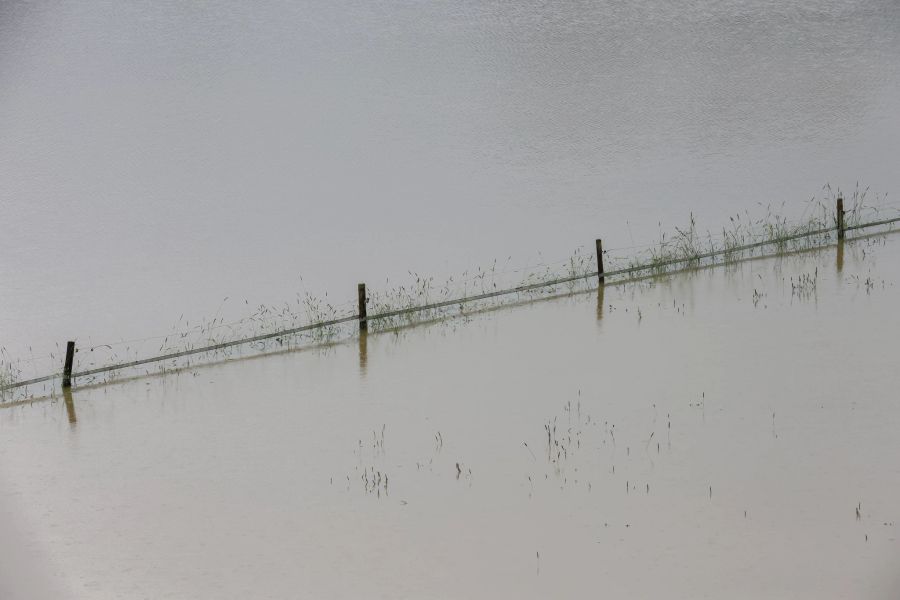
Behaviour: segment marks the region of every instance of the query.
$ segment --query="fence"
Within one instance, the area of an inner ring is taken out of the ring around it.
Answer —
[[[368,314],[368,299],[365,283],[357,284],[357,313],[348,316],[238,339],[90,369],[73,372],[75,342],[67,341],[66,354],[62,372],[10,383],[0,386],[2,392],[60,379],[63,388],[69,388],[75,379],[196,355],[214,352],[229,348],[286,337],[356,321],[361,331],[367,330],[370,322],[405,315],[434,311],[502,296],[520,294],[596,277],[599,285],[607,285],[607,279],[650,272],[668,272],[669,267],[691,268],[706,259],[736,255],[759,248],[770,246],[784,247],[789,242],[836,233],[840,243],[848,231],[891,225],[900,221],[900,217],[857,223],[848,225],[842,197],[838,195],[833,226],[809,227],[788,235],[771,235],[762,240],[743,244],[727,244],[722,247],[703,252],[691,247],[671,257],[659,256],[650,262],[604,271],[604,253],[601,239],[596,240],[596,270],[451,299],[372,314]],[[614,282],[619,284],[630,280],[625,279]]]

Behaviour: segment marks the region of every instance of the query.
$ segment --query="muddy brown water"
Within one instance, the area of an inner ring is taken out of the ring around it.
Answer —
[[[858,240],[836,248],[741,263],[590,292],[374,336],[352,342],[78,390],[71,397],[0,409],[1,526],[13,525],[18,536],[0,541],[4,556],[22,557],[39,578],[0,570],[22,598],[91,598],[403,597],[407,598],[574,597],[890,598],[898,592],[900,479],[897,475],[899,407],[896,333],[900,328],[900,239],[895,235]]]

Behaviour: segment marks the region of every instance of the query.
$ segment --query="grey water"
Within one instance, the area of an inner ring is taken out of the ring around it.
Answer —
[[[622,2],[371,1],[59,2],[3,0],[0,10],[0,341],[12,357],[43,360],[69,338],[92,346],[165,333],[180,318],[243,317],[257,304],[278,305],[305,291],[351,307],[358,280],[386,288],[409,281],[409,272],[442,278],[499,261],[510,267],[558,261],[600,236],[610,248],[653,242],[662,230],[686,223],[692,213],[701,228],[719,229],[734,213],[770,204],[796,216],[826,183],[847,190],[859,183],[889,197],[900,188],[900,5],[893,0]]]

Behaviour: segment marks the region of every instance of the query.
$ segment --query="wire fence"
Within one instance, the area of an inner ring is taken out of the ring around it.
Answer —
[[[619,258],[612,269],[603,269],[603,257],[609,257],[616,249],[604,251],[600,255],[577,252],[569,260],[537,265],[549,274],[554,266],[567,265],[570,272],[508,287],[483,290],[487,271],[480,271],[476,276],[460,279],[467,287],[470,282],[481,280],[482,292],[473,294],[467,293],[433,302],[415,303],[416,291],[427,300],[428,290],[423,282],[420,290],[405,290],[397,308],[376,293],[374,298],[362,294],[357,309],[349,314],[338,314],[348,309],[349,303],[337,306],[327,305],[331,318],[242,337],[198,345],[131,360],[114,361],[110,364],[73,370],[68,373],[56,372],[33,378],[9,381],[0,386],[0,394],[65,378],[82,379],[152,364],[161,364],[193,356],[220,352],[239,347],[274,341],[282,344],[285,339],[315,332],[327,331],[352,322],[359,322],[361,329],[380,321],[388,322],[399,317],[410,318],[424,314],[437,314],[450,307],[457,307],[461,312],[464,306],[505,296],[513,296],[596,278],[601,285],[622,284],[650,274],[670,273],[699,266],[704,260],[722,258],[726,262],[731,258],[769,246],[778,249],[772,255],[795,249],[791,244],[803,240],[813,245],[817,238],[830,240],[835,232],[841,239],[845,232],[892,225],[900,221],[900,216],[861,222],[858,209],[854,209],[852,218],[846,221],[842,209],[832,225],[825,225],[827,218],[814,219],[792,229],[779,221],[776,228],[770,223],[759,231],[743,231],[740,238],[723,231],[723,243],[717,247],[710,234],[705,238],[692,229],[678,231],[674,238],[644,248],[650,253],[643,256]],[[210,340],[211,332],[225,327],[234,333],[236,325],[253,324],[257,319],[251,317],[228,323],[215,319],[196,328]],[[170,336],[156,336],[132,342],[164,339],[162,351]],[[112,349],[112,345],[104,344],[89,348],[90,352],[101,347]],[[322,306],[314,305],[316,314],[324,314]],[[374,310],[370,315],[365,308],[368,303]],[[443,291],[445,296],[451,295],[448,285]],[[519,273],[523,269],[515,269],[506,273]],[[71,356],[67,363],[71,369]]]

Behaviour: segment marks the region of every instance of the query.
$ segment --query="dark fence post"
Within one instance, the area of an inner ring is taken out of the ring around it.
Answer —
[[[599,284],[603,285],[605,280],[604,275],[603,255],[602,244],[602,239],[596,239],[596,253],[597,257],[598,279]]]
[[[359,326],[361,331],[367,330],[367,319],[366,296],[366,287],[365,283],[358,283],[358,308]]]
[[[838,239],[840,240],[844,239],[845,235],[844,211],[842,195],[839,194],[837,200],[837,205],[836,212],[838,232]]]
[[[68,341],[67,344],[66,356],[64,366],[62,383],[62,387],[66,388],[71,387],[71,379],[75,349],[75,341]]]

